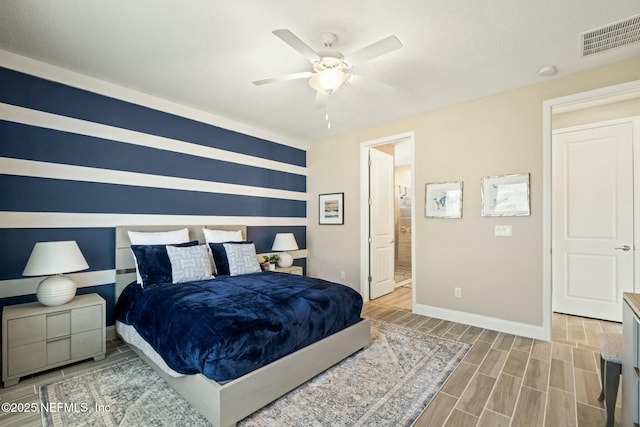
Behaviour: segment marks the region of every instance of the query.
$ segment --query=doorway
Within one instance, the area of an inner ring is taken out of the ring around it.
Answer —
[[[415,272],[414,251],[413,246],[415,214],[414,197],[414,135],[413,132],[361,143],[361,210],[363,220],[361,226],[361,292],[365,301],[390,293],[400,292],[411,294],[412,306],[415,302],[415,295],[413,291]],[[377,258],[377,248],[372,245],[376,233],[371,229],[376,227],[376,219],[370,215],[381,217],[376,209],[371,210],[371,199],[376,197],[380,186],[388,186],[390,193],[388,204],[392,216],[391,235],[384,235],[388,242],[392,242],[392,266],[390,270],[391,285],[381,290],[375,284],[384,281],[385,277],[375,277],[378,273],[387,271],[387,267],[382,269]],[[369,159],[371,151],[393,156],[393,173],[390,178],[382,180],[379,176],[373,177],[369,165]]]
[[[414,203],[412,197],[410,153],[410,145],[409,141],[405,140],[394,145],[394,223],[395,245],[395,260],[394,277],[395,287],[411,288],[412,278],[412,267],[411,250],[413,245],[412,238],[412,207]]]
[[[637,109],[632,113],[620,113],[619,107],[629,102],[640,102],[640,80],[545,101],[543,107],[543,160],[544,164],[543,173],[543,221],[543,321],[544,339],[550,340],[552,335],[553,303],[553,270],[552,265],[553,233],[553,204],[559,202],[553,200],[553,182],[552,176],[553,154],[553,130],[602,121],[610,120],[637,115]],[[640,177],[637,173],[633,179],[633,197],[636,201],[640,201]],[[632,251],[632,258],[634,283],[638,283],[638,251]],[[634,213],[634,223],[639,224],[639,212],[637,208]],[[637,160],[639,151],[637,146],[633,153],[636,165],[640,164]],[[634,132],[637,136],[640,131],[637,118],[634,125]],[[598,313],[592,312],[587,317],[599,317]],[[631,238],[637,240],[635,229]],[[578,116],[582,116],[576,123],[575,118]],[[634,291],[638,286],[632,285]]]

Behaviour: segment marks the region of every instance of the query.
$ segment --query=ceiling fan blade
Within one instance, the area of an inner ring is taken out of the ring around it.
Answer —
[[[328,99],[329,99],[329,94],[319,91],[316,92],[315,103],[315,108],[319,109],[324,108],[326,107]]]
[[[294,34],[290,31],[286,29],[280,29],[278,30],[274,30],[272,33],[278,37],[287,44],[312,62],[318,61],[322,58],[305,43]]]
[[[354,66],[371,59],[401,48],[403,45],[397,37],[392,35],[376,42],[353,53],[344,57],[344,61],[351,66]]]
[[[351,74],[350,78],[347,81],[348,84],[359,87],[368,91],[381,94],[391,94],[395,92],[396,88],[392,86],[373,79],[365,78],[359,75]]]
[[[252,82],[255,85],[260,85],[280,82],[298,79],[309,78],[315,73],[309,72],[300,72],[278,76],[264,79],[256,80]]]

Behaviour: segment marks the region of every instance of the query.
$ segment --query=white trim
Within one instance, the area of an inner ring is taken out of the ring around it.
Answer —
[[[369,250],[368,240],[369,220],[368,215],[364,214],[368,211],[368,149],[375,146],[389,144],[407,139],[410,143],[411,189],[410,199],[415,201],[415,131],[411,131],[360,143],[360,214],[361,219],[360,224],[360,292],[365,302],[369,300],[368,268]],[[416,215],[415,213],[416,203],[412,203],[411,210],[412,223],[411,228],[411,236],[412,242],[415,242],[415,223]],[[415,250],[416,244],[411,244],[412,273],[412,277],[416,278],[416,273],[415,269],[416,265]],[[415,307],[416,290],[412,291],[412,305]],[[415,280],[412,280],[412,287],[415,287]]]
[[[27,212],[0,212],[0,228],[95,228],[114,227],[122,225],[168,225],[201,224],[235,225],[240,224],[251,226],[308,226],[308,218],[221,216],[173,215],[127,214],[93,213]]]
[[[306,176],[306,167],[298,166],[253,156],[205,146],[197,144],[106,125],[21,107],[8,104],[0,103],[0,118],[13,122],[78,134],[125,143],[211,159],[221,160],[227,162],[269,169]]]
[[[543,240],[542,245],[543,253],[542,260],[543,278],[542,301],[543,339],[547,341],[551,341],[552,333],[552,319],[551,266],[552,262],[551,257],[551,218],[552,214],[551,207],[551,154],[552,124],[551,122],[552,110],[551,106],[547,107],[547,100],[543,104],[543,182],[542,186],[543,196],[543,204],[542,208],[543,216],[543,222],[542,226]]]
[[[543,235],[543,323],[542,327],[543,333],[542,339],[550,341],[552,333],[552,299],[551,243],[552,209],[551,201],[552,195],[551,169],[552,159],[552,111],[554,107],[567,106],[591,100],[631,93],[640,90],[640,80],[633,81],[566,96],[551,99],[543,101],[543,225],[542,229]]]
[[[75,72],[0,49],[0,62],[4,67],[95,93],[144,106],[234,131],[297,148],[307,151],[307,142],[281,135],[204,111],[120,86]]]
[[[43,277],[28,277],[30,278],[6,280],[0,281],[0,298],[14,297],[19,296],[35,294],[38,285],[43,279]],[[115,269],[87,272],[70,273],[65,275],[71,279],[76,283],[77,288],[114,284],[115,282]]]
[[[0,157],[0,170],[3,174],[32,177],[115,184],[131,186],[192,191],[227,194],[303,201],[307,201],[307,193],[299,192],[216,182],[166,176],[87,167],[18,159]]]
[[[556,135],[564,133],[568,133],[583,130],[604,127],[626,123],[631,123],[635,130],[635,123],[640,116],[635,114],[634,116],[625,117],[595,122],[583,124],[562,128],[552,129],[552,135]]]
[[[634,288],[633,292],[637,293],[640,288],[640,252],[639,248],[640,236],[640,209],[635,208],[640,202],[640,173],[636,173],[636,171],[640,170],[640,116],[635,116],[633,120],[633,153],[634,175],[633,184],[634,188],[633,198],[634,196],[634,234],[633,238],[634,252]]]
[[[580,103],[576,103],[565,105],[558,106],[555,111],[555,113],[560,114],[574,111],[589,108],[596,107],[607,104],[617,102],[622,102],[632,100],[640,97],[640,93],[628,92],[630,93],[624,93],[605,98],[597,98]]]
[[[558,106],[559,107],[564,104],[567,106],[574,104],[578,104],[589,100],[601,98],[608,98],[613,96],[617,96],[634,92],[640,89],[640,79],[632,81],[610,86],[595,89],[587,91],[550,99],[543,102],[544,105],[550,108]]]
[[[516,322],[465,312],[457,311],[436,307],[420,304],[414,304],[413,308],[413,312],[420,315],[426,316],[459,323],[502,332],[530,338],[548,341],[545,337],[544,327]]]

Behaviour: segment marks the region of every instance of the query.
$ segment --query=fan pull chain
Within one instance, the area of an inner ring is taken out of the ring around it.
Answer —
[[[327,129],[331,129],[331,122],[329,112],[329,101],[327,98],[327,101],[325,105],[325,119],[327,123]]]

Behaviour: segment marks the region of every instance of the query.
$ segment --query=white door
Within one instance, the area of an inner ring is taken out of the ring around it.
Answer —
[[[370,203],[369,207],[370,219],[370,295],[371,299],[377,298],[393,291],[395,286],[394,273],[394,204],[393,195],[394,161],[392,156],[375,149],[369,149],[370,166],[369,171],[369,183]]]
[[[554,131],[552,145],[552,249],[553,311],[614,321],[622,321],[622,293],[633,291],[634,263],[633,216],[633,127],[631,122],[612,124],[593,124],[585,127]]]

